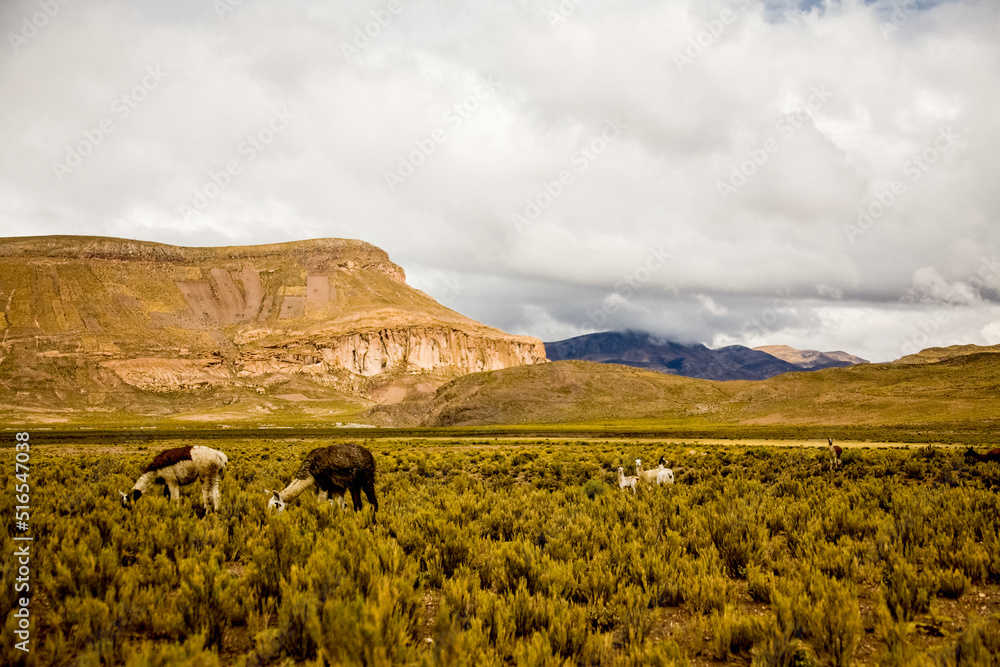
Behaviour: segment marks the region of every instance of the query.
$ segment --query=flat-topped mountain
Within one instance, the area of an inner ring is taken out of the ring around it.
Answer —
[[[510,335],[460,315],[405,284],[405,273],[383,250],[359,240],[327,239],[244,247],[192,248],[114,238],[57,236],[0,239],[0,405],[39,410],[102,410],[131,405],[135,411],[158,402],[154,394],[173,395],[175,401],[161,401],[149,410],[158,415],[184,401],[177,392],[231,391],[235,402],[242,391],[268,397],[281,386],[308,401],[311,389],[320,389],[325,398],[340,391],[347,401],[375,397],[393,401],[420,384],[415,378],[430,374],[442,381],[465,374],[545,361],[544,345],[535,338]],[[382,386],[392,377],[400,381],[391,391]]]

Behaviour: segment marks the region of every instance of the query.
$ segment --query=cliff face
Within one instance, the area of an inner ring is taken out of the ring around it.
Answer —
[[[417,371],[446,372],[453,370],[461,374],[493,370],[545,361],[544,350],[538,342],[513,337],[502,339],[472,335],[454,329],[419,327],[411,327],[353,334],[311,344],[316,353],[306,358],[322,366],[323,370],[341,369],[355,375],[370,377],[389,372],[413,372]]]
[[[545,362],[544,345],[536,339],[510,335],[464,317],[405,284],[405,273],[380,249],[360,241],[329,239],[250,247],[186,248],[145,242],[88,237],[37,237],[0,240],[0,412],[5,402],[35,403],[43,408],[53,395],[60,401],[94,403],[93,396],[107,396],[126,389],[170,393],[221,387],[240,388],[267,395],[275,387],[297,380],[300,390],[338,391],[363,400],[375,383],[404,374],[430,374],[442,381],[468,373]]]
[[[369,378],[392,374],[428,372],[445,376],[454,376],[545,362],[541,344],[529,340],[493,339],[448,329],[414,327],[361,333],[310,341],[294,340],[280,347],[239,350],[227,360],[220,355],[187,359],[149,357],[114,359],[99,362],[100,366],[113,372],[125,383],[144,390],[163,391],[200,388],[209,385],[243,384],[254,387],[274,376],[300,374],[316,380],[339,384],[345,379],[344,374]]]

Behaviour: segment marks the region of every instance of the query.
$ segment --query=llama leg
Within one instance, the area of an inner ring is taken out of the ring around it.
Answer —
[[[361,491],[355,487],[350,489],[350,492],[354,509],[355,512],[360,511],[362,507],[361,502]]]
[[[221,497],[220,490],[220,481],[218,471],[214,471],[209,477],[209,481],[205,484],[204,503],[206,511],[208,511],[210,502],[213,511],[217,512],[219,507]]]
[[[378,509],[378,503],[375,492],[374,486],[375,485],[371,482],[364,484],[363,489],[365,494],[376,512]]]
[[[174,476],[171,475],[164,478],[165,484],[169,493],[172,503],[179,506],[181,499],[180,488]]]

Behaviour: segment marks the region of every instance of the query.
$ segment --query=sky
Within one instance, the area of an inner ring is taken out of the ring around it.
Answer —
[[[407,282],[459,312],[500,329],[552,341],[605,330],[643,330],[678,342],[839,350],[883,362],[935,345],[1000,344],[1000,4],[994,0],[923,1],[643,0],[282,0],[4,0],[0,8],[0,236],[79,234],[125,237],[187,246],[246,245],[324,237],[357,238],[381,247],[407,272]]]

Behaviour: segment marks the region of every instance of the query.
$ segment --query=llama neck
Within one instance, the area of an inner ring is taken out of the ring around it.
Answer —
[[[282,501],[286,503],[293,501],[304,491],[314,484],[314,480],[311,476],[305,479],[294,479],[279,495]]]
[[[154,483],[158,475],[158,471],[149,471],[140,476],[133,487],[133,490],[138,490],[140,493],[145,494],[150,486]]]

